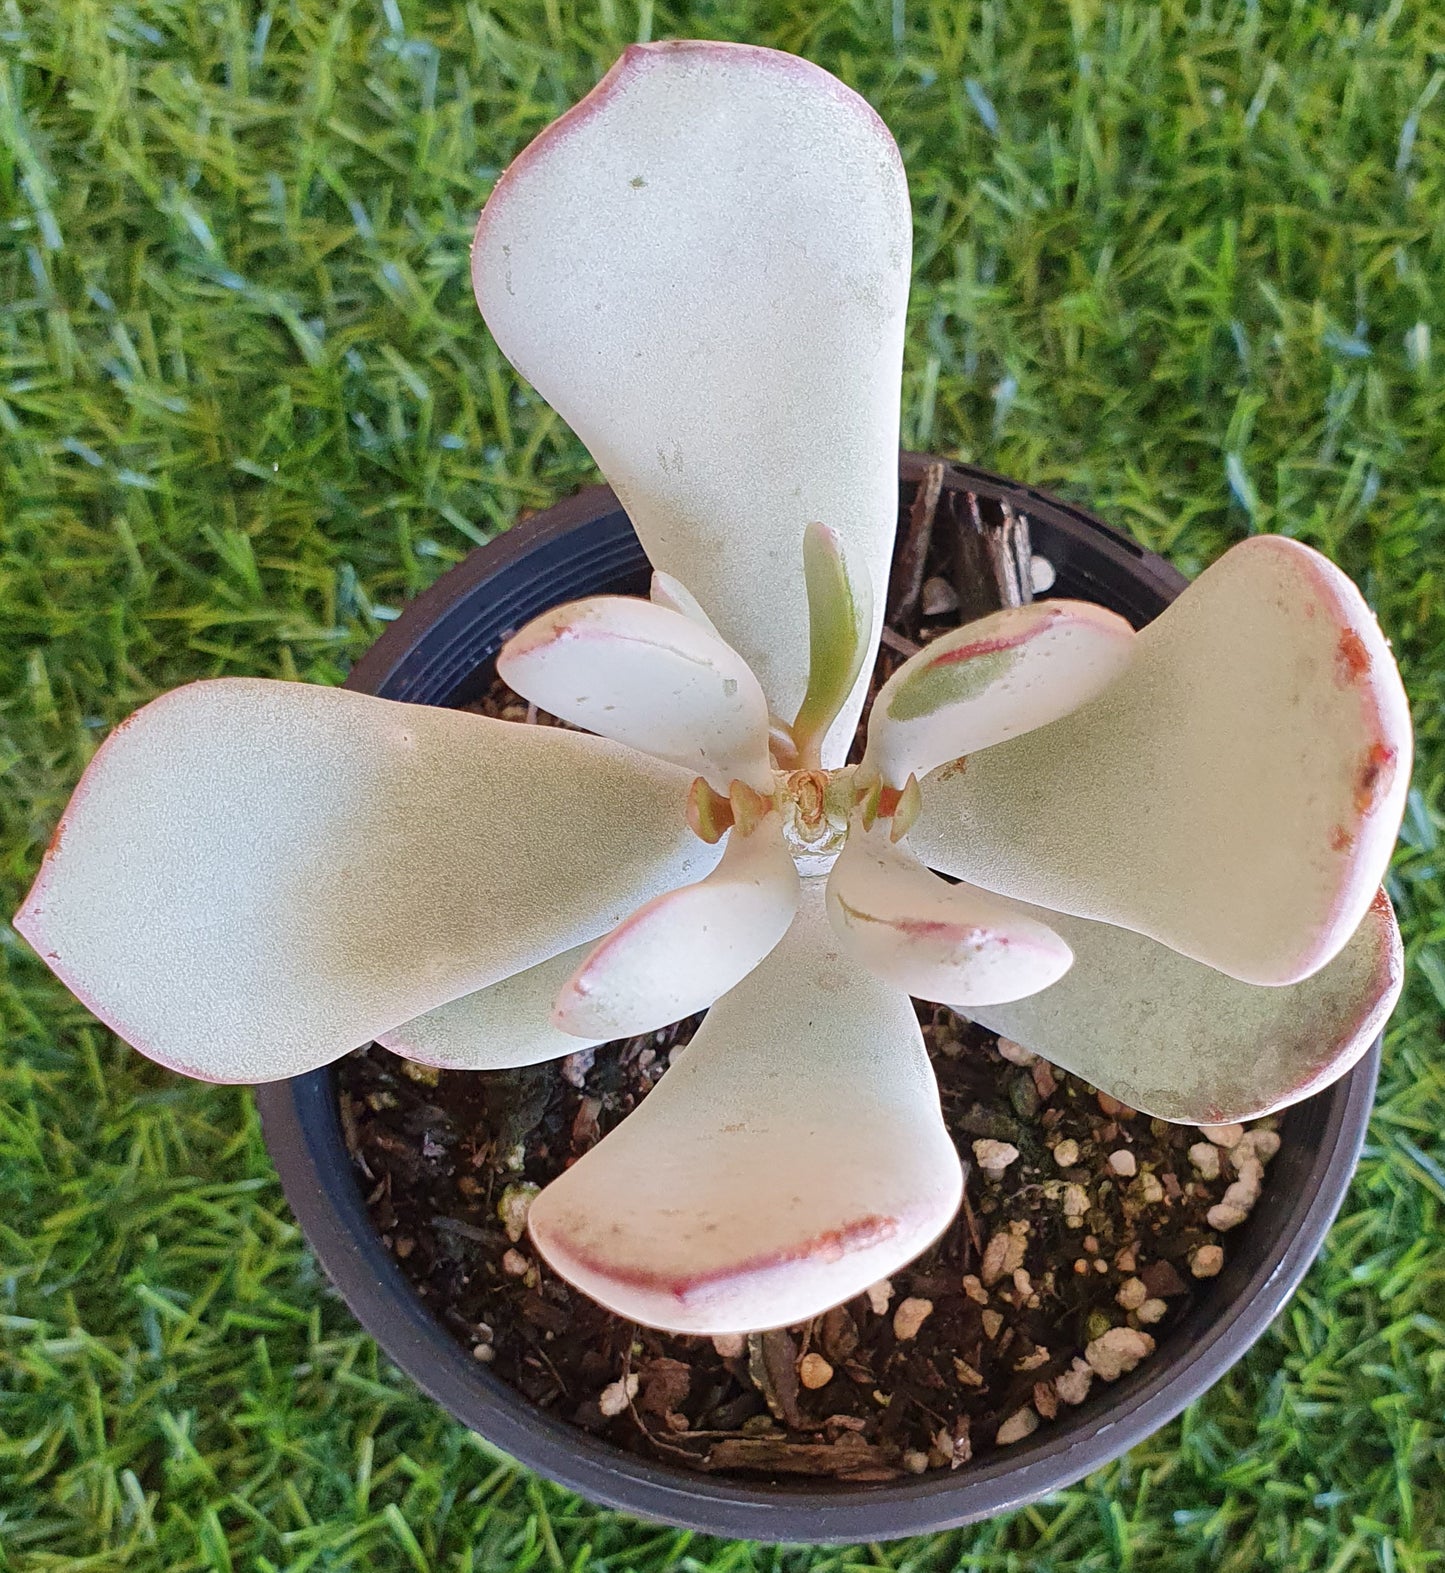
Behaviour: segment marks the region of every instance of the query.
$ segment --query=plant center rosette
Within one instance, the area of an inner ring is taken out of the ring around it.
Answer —
[[[847,761],[877,647],[896,511],[899,392],[911,249],[907,187],[893,140],[864,101],[806,61],[745,46],[679,43],[631,49],[591,96],[536,139],[498,182],[478,228],[472,271],[483,315],[507,356],[585,441],[622,501],[656,570],[651,598],[597,597],[553,609],[508,640],[497,667],[514,690],[583,731],[541,728],[328,689],[242,678],[198,683],[165,695],[114,730],[79,784],[16,925],[81,1000],[142,1052],[199,1078],[253,1082],[305,1073],[371,1041],[444,1069],[505,1069],[708,1013],[692,1041],[636,1112],[538,1195],[526,1227],[555,1271],[616,1313],[668,1330],[725,1335],[805,1321],[887,1277],[937,1239],[958,1206],[963,1182],[912,1001],[937,1001],[1162,1120],[1221,1126],[1282,1108],[1345,1072],[1379,1031],[1401,984],[1399,933],[1380,884],[1398,828],[1410,766],[1409,710],[1386,642],[1358,590],[1320,554],[1289,538],[1253,537],[1227,552],[1143,632],[1091,604],[1058,599],[1003,611],[940,636],[901,666],[874,698],[861,759]]]

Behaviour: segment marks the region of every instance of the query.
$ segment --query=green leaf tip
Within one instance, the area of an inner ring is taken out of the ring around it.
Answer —
[[[824,738],[853,690],[867,653],[872,620],[872,597],[869,582],[850,577],[837,532],[815,521],[806,526],[803,538],[803,567],[809,614],[810,656],[807,688],[792,729],[803,765],[816,765]]]

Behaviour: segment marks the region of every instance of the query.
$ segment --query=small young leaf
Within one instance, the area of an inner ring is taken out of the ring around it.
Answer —
[[[798,901],[798,874],[776,816],[747,834],[735,826],[719,864],[705,880],[660,895],[619,924],[585,958],[559,992],[551,1020],[562,1030],[599,1041],[656,1030],[707,1007],[761,962],[787,931]]]
[[[1071,966],[1072,952],[1042,915],[967,884],[950,884],[923,866],[906,847],[892,840],[890,821],[880,820],[870,832],[857,822],[828,880],[827,905],[834,929],[845,950],[861,965],[916,997],[964,1009],[1014,1000],[1054,984]]]
[[[714,788],[725,793],[736,778],[771,791],[768,706],[757,680],[737,652],[682,610],[629,596],[596,596],[555,607],[529,623],[505,644],[497,659],[498,674],[520,694],[566,721],[703,774]]]
[[[1088,603],[1058,600],[1003,610],[946,633],[909,658],[883,685],[871,710],[865,760],[891,784],[901,784],[909,774],[924,775],[947,762],[1047,724],[1079,708],[1111,684],[1128,664],[1136,635],[1123,617]]]
[[[809,614],[809,671],[806,691],[792,729],[804,767],[818,766],[822,742],[853,691],[870,646],[873,610],[871,588],[866,579],[851,577],[837,533],[820,523],[809,523],[803,536],[803,562]]]

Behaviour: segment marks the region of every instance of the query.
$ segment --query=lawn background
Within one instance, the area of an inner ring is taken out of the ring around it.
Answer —
[[[1325,1255],[1270,1335],[1207,1399],[1123,1461],[1037,1508],[950,1536],[847,1551],[770,1550],[643,1527],[538,1483],[417,1397],[328,1294],[285,1209],[246,1092],[180,1082],[120,1046],[0,927],[0,1570],[658,1570],[989,1569],[1410,1570],[1445,1566],[1445,930],[1440,869],[1445,536],[1445,13],[1427,4],[911,0],[675,6],[640,0],[0,0],[0,898],[13,911],[77,774],[107,728],[162,688],[193,678],[244,672],[334,684],[397,608],[476,543],[592,476],[584,450],[506,367],[477,319],[465,277],[469,229],[497,171],[635,38],[696,35],[753,40],[808,54],[868,94],[899,138],[911,179],[917,231],[903,438],[1082,498],[1192,573],[1247,532],[1280,529],[1327,551],[1362,584],[1396,644],[1415,703],[1421,757],[1392,882],[1412,961],[1365,1159]]]

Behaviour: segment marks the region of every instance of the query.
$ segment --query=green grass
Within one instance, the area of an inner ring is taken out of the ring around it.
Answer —
[[[248,672],[334,683],[397,607],[487,535],[590,477],[582,448],[507,370],[473,312],[464,268],[471,220],[500,167],[635,37],[704,34],[804,51],[868,93],[897,134],[912,178],[918,237],[904,438],[1085,498],[1191,572],[1247,531],[1279,528],[1324,548],[1364,585],[1398,648],[1415,703],[1421,758],[1393,883],[1412,959],[1365,1161],[1326,1253],[1270,1336],[1202,1402],[1125,1460],[1040,1506],[954,1536],[847,1551],[770,1550],[645,1528],[536,1482],[417,1397],[327,1292],[289,1219],[245,1093],[176,1081],[117,1044],[0,928],[0,1570],[638,1570],[1355,1570],[1412,1573],[1445,1567],[1445,920],[1442,903],[1445,658],[1445,15],[1431,1],[1193,0],[1150,5],[987,0],[712,0],[131,0],[0,0],[0,899],[13,910],[77,773],[107,727],[162,688],[195,677]]]

